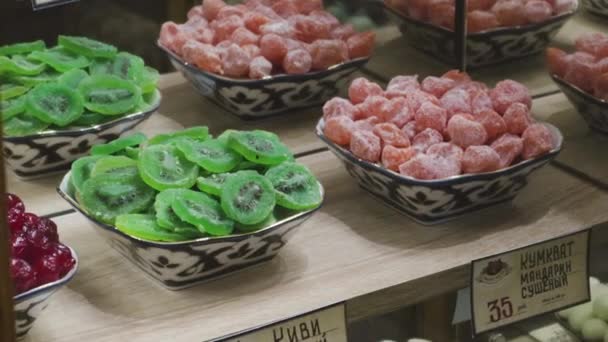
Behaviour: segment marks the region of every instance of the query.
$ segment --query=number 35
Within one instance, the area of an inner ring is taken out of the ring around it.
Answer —
[[[487,305],[490,312],[490,320],[492,323],[497,322],[503,319],[511,317],[513,314],[513,307],[509,297],[504,297],[499,300],[496,300],[488,302]]]

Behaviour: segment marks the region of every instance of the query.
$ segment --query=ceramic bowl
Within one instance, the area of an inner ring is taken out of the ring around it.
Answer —
[[[571,12],[555,16],[545,22],[520,26],[496,29],[468,34],[466,39],[467,49],[467,66],[472,68],[496,64],[543,52],[551,40],[558,32],[565,23],[578,9],[578,3],[577,8]],[[429,23],[413,19],[396,10],[388,5],[384,4],[385,9],[401,22],[400,28],[403,35],[412,46],[429,54],[452,66],[458,66],[459,57],[455,55],[455,33],[445,28],[433,25]]]
[[[48,130],[35,134],[24,136],[3,136],[3,154],[8,165],[19,178],[26,179],[38,178],[67,170],[73,161],[88,154],[92,146],[98,144],[104,144],[130,132],[139,124],[148,118],[159,108],[161,100],[160,92],[157,91],[154,104],[147,110],[127,115],[108,122],[85,128],[74,128],[62,130]]]
[[[258,80],[228,78],[201,70],[194,66],[184,61],[177,55],[159,44],[160,48],[166,53],[174,67],[181,72],[184,76],[196,89],[199,93],[229,112],[245,120],[259,119],[284,113],[292,110],[312,107],[321,105],[335,95],[352,80],[353,73],[364,66],[370,58],[359,58],[331,67],[326,70],[312,72],[300,75],[275,75]]]
[[[583,7],[588,11],[594,14],[605,16],[608,16],[608,0],[582,0]]]
[[[561,149],[563,138],[559,130],[550,124],[544,124],[553,132],[556,148],[549,153],[538,158],[524,161],[504,169],[489,173],[461,175],[439,180],[419,180],[401,175],[385,168],[380,165],[362,160],[355,156],[345,148],[334,143],[323,135],[324,122],[321,118],[316,128],[316,134],[327,144],[329,148],[341,161],[350,175],[355,178],[362,188],[386,204],[405,214],[415,221],[425,225],[438,224],[468,213],[500,203],[512,200],[527,184],[529,175],[556,157]]]
[[[50,298],[54,293],[69,282],[77,272],[78,266],[78,257],[74,250],[70,248],[72,255],[75,260],[74,266],[63,278],[51,283],[46,284],[29,290],[14,297],[15,326],[18,339],[23,338],[32,327],[37,318],[41,315],[43,311],[49,304]]]
[[[584,119],[590,127],[603,133],[608,134],[608,101],[600,99],[569,83],[555,75],[551,75],[551,76],[578,112]]]
[[[205,281],[220,277],[272,259],[293,235],[298,227],[315,213],[320,207],[281,218],[277,222],[266,228],[251,233],[237,234],[226,237],[207,237],[189,241],[168,243],[147,241],[125,234],[113,226],[98,221],[87,213],[68,190],[70,174],[68,171],[58,188],[58,192],[65,200],[90,221],[97,232],[116,250],[152,278],[168,289],[177,290],[189,287]]]

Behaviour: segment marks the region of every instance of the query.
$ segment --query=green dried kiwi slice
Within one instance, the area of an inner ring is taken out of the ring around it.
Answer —
[[[270,181],[263,176],[254,171],[240,171],[231,175],[224,184],[221,195],[221,205],[228,217],[244,225],[253,225],[261,222],[268,217],[275,207],[275,193]]]
[[[261,173],[265,173],[268,168],[269,167],[265,165],[257,164],[248,160],[244,160],[236,166],[233,171],[252,170],[253,170],[257,171]]]
[[[84,56],[75,54],[61,47],[56,47],[43,51],[33,51],[28,57],[35,60],[43,62],[59,72],[66,72],[73,69],[81,69],[87,67],[92,62]]]
[[[222,188],[228,177],[230,177],[232,173],[219,173],[217,174],[211,174],[207,176],[197,178],[197,185],[198,189],[208,194],[219,197],[221,196]]]
[[[15,55],[10,59],[4,56],[0,56],[0,72],[1,72],[13,75],[22,75],[31,76],[40,74],[47,66],[43,63],[36,63],[21,55]]]
[[[74,161],[71,166],[71,181],[74,188],[78,193],[82,191],[82,187],[85,181],[87,181],[91,176],[92,170],[96,163],[103,156],[85,156]]]
[[[66,126],[78,119],[82,114],[84,110],[82,98],[78,92],[58,83],[47,83],[36,86],[27,95],[27,110],[42,121],[62,127]]]
[[[0,100],[0,112],[3,122],[19,114],[24,112],[26,107],[26,96],[15,97],[7,100]]]
[[[0,55],[12,55],[29,53],[35,51],[41,51],[47,48],[43,40],[39,40],[35,40],[37,41],[19,43],[1,46],[0,47]]]
[[[13,83],[9,81],[9,82],[2,81],[0,85],[0,100],[6,100],[23,95],[29,91],[30,87],[17,84]]]
[[[3,122],[3,130],[5,136],[24,136],[38,133],[46,129],[49,125],[49,124],[40,120],[32,115],[28,113],[22,113]]]
[[[174,201],[185,192],[191,190],[183,189],[167,189],[157,194],[154,204],[154,207],[156,215],[156,221],[161,228],[172,231],[174,229],[179,227],[184,228],[197,229],[192,225],[184,221],[176,215],[171,206]]]
[[[290,162],[286,162],[269,169],[266,173],[266,178],[270,180],[276,192],[276,199],[277,205],[294,210],[306,210],[318,207],[322,201],[321,189],[317,180],[308,168],[300,164]]]
[[[142,178],[148,185],[155,189],[160,191],[172,188],[191,188],[196,182],[198,175],[198,166],[186,159],[180,151],[175,146],[169,145],[154,145],[143,148],[140,152],[138,161],[139,171]]]
[[[137,174],[129,177],[124,175],[112,176],[108,174],[102,174],[89,178],[83,185],[80,194],[82,205],[89,214],[102,222],[112,224],[117,216],[124,214],[138,213],[147,210],[154,200],[155,191],[144,183]]]
[[[277,220],[273,212],[269,216],[260,223],[252,225],[245,225],[238,223],[235,225],[235,229],[240,232],[243,233],[249,233],[257,231],[261,229],[266,228],[277,222]]]
[[[97,113],[86,111],[86,108],[85,111],[77,120],[76,119],[73,123],[74,126],[78,126],[87,127],[92,126],[108,121],[114,120],[115,118],[105,115]]]
[[[141,91],[133,82],[121,79],[117,77],[109,75],[93,75],[83,80],[79,85],[78,89],[84,100],[84,106],[91,111],[107,115],[116,115],[128,113],[141,101]]]
[[[234,132],[239,132],[236,130],[232,129],[228,129],[226,130],[215,139],[224,143],[224,144],[228,144],[230,135],[231,134]]]
[[[148,214],[123,214],[116,217],[115,225],[118,230],[128,235],[139,239],[160,242],[178,242],[190,239],[190,237],[185,234],[181,234],[173,232],[169,232],[160,228],[157,224],[154,215]]]
[[[171,207],[175,213],[180,219],[193,225],[200,231],[213,236],[225,236],[231,234],[234,228],[234,221],[227,217],[218,201],[203,193],[190,190],[185,190],[172,201]]]
[[[89,70],[90,75],[103,75],[112,74],[112,70],[113,62],[111,59],[93,59],[91,63],[88,68]]]
[[[97,160],[91,171],[91,177],[96,177],[100,175],[126,177],[132,177],[137,176],[138,173],[137,162],[125,156],[103,156]]]
[[[214,173],[224,173],[232,170],[241,162],[242,158],[240,155],[229,148],[224,144],[217,140],[198,141],[193,139],[184,138],[176,142],[176,146],[182,151],[186,158],[208,171]]]
[[[210,138],[209,133],[208,127],[204,126],[195,126],[190,128],[182,130],[177,132],[165,134],[160,134],[155,136],[149,140],[147,144],[149,145],[166,144],[174,142],[184,137],[189,138],[200,141],[204,141]]]
[[[270,165],[274,165],[279,164],[291,158],[291,153],[287,147],[281,142],[277,135],[266,131],[255,130],[253,131],[244,131],[232,132],[229,137],[229,146],[248,160],[257,164]]]
[[[125,52],[119,52],[115,57],[112,64],[112,68],[111,73],[114,75],[126,80],[136,81],[137,82],[143,78],[145,64],[143,59],[135,55]]]
[[[98,58],[111,58],[115,56],[118,51],[116,47],[96,40],[84,37],[72,36],[59,35],[58,40],[58,44],[64,48],[77,54],[83,55],[87,57]]]
[[[127,147],[133,146],[137,146],[144,142],[147,138],[145,134],[141,133],[136,133],[131,135],[122,137],[114,140],[106,144],[102,144],[93,146],[91,150],[91,155],[109,155],[117,153],[123,150]]]
[[[155,69],[151,67],[145,66],[143,70],[142,75],[138,81],[138,83],[141,89],[143,94],[153,93],[156,89],[158,81],[160,77],[159,72]]]
[[[134,112],[142,112],[151,110],[151,109],[159,104],[160,100],[160,92],[156,90],[155,91],[150,93],[144,94],[142,94],[142,99],[141,101]]]
[[[137,160],[139,159],[140,148],[136,147],[131,147],[129,146],[124,149],[123,154],[128,157],[132,159]]]
[[[68,87],[72,89],[77,89],[81,82],[89,76],[85,70],[81,69],[74,69],[65,73],[58,77],[57,82]]]
[[[32,87],[41,84],[56,81],[60,75],[62,74],[52,69],[47,69],[37,75],[33,76],[26,76],[18,75],[12,77],[13,82],[17,82],[18,84],[23,85],[27,87]]]

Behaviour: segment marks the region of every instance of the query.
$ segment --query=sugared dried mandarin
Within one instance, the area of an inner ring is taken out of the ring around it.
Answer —
[[[375,32],[367,32],[357,33],[351,36],[347,39],[348,53],[351,59],[370,56],[374,47],[375,41]]]
[[[412,158],[418,153],[415,149],[411,147],[403,148],[398,148],[391,145],[386,145],[383,149],[381,157],[381,161],[384,167],[391,170],[399,172],[399,166],[406,162]]]
[[[469,146],[465,151],[462,160],[462,169],[464,173],[476,173],[491,172],[500,169],[500,157],[496,151],[490,147],[485,145],[483,146]]]
[[[352,24],[345,24],[336,27],[332,30],[330,36],[334,39],[346,40],[350,37],[354,35],[356,32]]]
[[[525,159],[531,159],[546,154],[554,148],[553,140],[553,136],[549,128],[542,124],[532,124],[526,129],[522,135],[523,145],[522,157]]]
[[[300,49],[296,50],[292,50],[288,52],[283,61],[283,68],[287,74],[303,74],[309,72],[311,68],[312,64],[312,58],[310,54],[307,50]]]
[[[271,8],[279,15],[284,18],[287,18],[291,16],[295,15],[299,13],[298,9],[296,5],[296,1],[292,0],[278,0],[273,4]]]
[[[226,6],[226,5],[223,0],[206,0],[202,2],[202,9],[204,17],[209,21],[215,20],[217,17],[221,9]]]
[[[278,35],[270,33],[263,36],[260,40],[260,54],[272,63],[280,65],[285,57],[288,51],[286,43],[284,38]]]
[[[530,115],[529,110],[527,106],[521,103],[513,103],[506,111],[503,116],[507,129],[508,133],[514,134],[521,135],[528,127],[532,122],[532,119]]]
[[[414,112],[410,108],[409,103],[406,98],[399,97],[393,99],[386,102],[382,110],[385,121],[395,124],[397,127],[401,128],[407,123],[414,119]]]
[[[475,115],[476,121],[482,124],[485,129],[488,136],[488,141],[491,141],[507,132],[507,127],[504,119],[498,114],[494,111],[490,109],[488,110],[482,111]]]
[[[465,149],[470,146],[475,145],[483,145],[487,140],[487,132],[481,123],[469,119],[462,115],[456,114],[448,122],[446,131],[449,135],[451,142]]]
[[[457,84],[471,82],[472,80],[470,76],[465,72],[460,71],[456,69],[452,69],[442,75],[441,78],[445,78],[454,80]]]
[[[437,143],[443,142],[443,135],[439,131],[429,128],[428,128],[415,135],[411,142],[412,146],[416,148],[419,152],[426,152],[428,148]]]
[[[433,145],[427,149],[426,153],[431,156],[435,156],[449,159],[453,159],[460,163],[464,152],[460,147],[454,144],[447,142],[442,142]]]
[[[255,12],[247,12],[243,17],[245,27],[249,30],[257,34],[261,34],[260,27],[264,25],[268,23],[272,20],[265,15]]]
[[[565,75],[564,76],[564,80],[580,88],[585,91],[590,92],[593,88],[593,79],[595,75],[595,63],[586,61],[582,58],[578,58],[574,55],[572,55],[567,66]]]
[[[395,124],[389,123],[381,123],[374,126],[373,133],[377,135],[381,140],[383,146],[390,145],[397,147],[410,147],[410,142],[409,137],[398,128]]]
[[[548,20],[552,15],[553,9],[550,4],[545,1],[541,0],[533,0],[525,3],[524,11],[527,21],[533,23],[539,23]]]
[[[470,94],[464,89],[453,88],[444,94],[440,99],[441,106],[446,109],[448,113],[448,118],[458,113],[472,113]]]
[[[173,22],[167,22],[162,25],[160,35],[159,42],[164,46],[179,54],[183,53],[182,52],[182,48],[188,39],[188,38],[181,29],[179,25],[178,25]]]
[[[499,26],[500,24],[496,16],[493,12],[482,10],[474,10],[474,11],[467,13],[467,32],[474,33],[488,30],[493,29]]]
[[[418,179],[425,180],[442,179],[461,174],[461,164],[453,159],[444,158],[422,154],[417,154],[417,155],[401,165],[400,165],[399,170],[401,174]]]
[[[323,10],[323,1],[321,0],[309,0],[305,1],[296,1],[296,6],[299,12],[300,13],[305,14],[309,14],[314,11],[321,10]]]
[[[440,105],[440,101],[433,95],[420,90],[413,90],[407,94],[407,99],[409,103],[410,107],[414,112],[418,110],[422,104],[426,102],[430,102],[436,105]]]
[[[389,101],[389,100],[382,96],[377,96],[369,96],[363,103],[358,106],[358,118],[366,118],[374,116],[378,118],[381,122],[385,120],[385,109]]]
[[[381,152],[381,143],[380,138],[376,136],[373,132],[364,130],[355,130],[351,135],[350,147],[350,151],[357,157],[370,162],[377,162],[380,160]]]
[[[272,63],[262,56],[257,56],[252,59],[249,66],[249,77],[253,79],[260,79],[271,75],[272,71]]]
[[[558,15],[571,12],[575,10],[577,5],[577,1],[575,0],[554,0],[554,11],[556,15]]]
[[[594,88],[593,90],[596,97],[606,100],[608,100],[608,72],[596,77],[594,84]]]
[[[356,117],[357,108],[349,101],[345,99],[338,97],[334,97],[325,103],[323,107],[323,118],[326,120],[333,117],[340,116],[346,116],[352,119]]]
[[[523,1],[519,0],[498,0],[492,8],[492,11],[496,16],[501,26],[517,26],[526,24],[525,10]]]
[[[417,91],[420,89],[420,85],[418,81],[418,75],[414,75],[412,76],[397,76],[390,80],[389,84],[387,86],[385,94],[386,98],[405,97],[409,96],[411,92]]]
[[[219,53],[217,49],[211,45],[199,43],[198,41],[190,40],[182,47],[182,56],[186,61],[195,65],[203,70],[221,75],[224,73],[222,61]]]
[[[366,79],[367,78],[360,77],[353,80],[349,88],[349,98],[353,104],[358,104],[364,102],[367,97],[376,95],[380,96],[383,95],[383,91],[381,87],[377,84]]]
[[[187,16],[187,18],[190,19],[194,17],[204,17],[202,5],[196,5],[198,6],[194,6],[188,11]]]
[[[232,44],[226,51],[226,55],[222,59],[222,64],[225,75],[232,77],[241,77],[245,76],[249,74],[249,66],[251,62],[251,58],[248,53],[236,44]]]
[[[273,21],[260,26],[260,32],[262,35],[269,34],[275,34],[287,38],[293,38],[295,35],[295,30],[293,26],[289,22],[285,20],[276,20],[278,21]]]
[[[579,36],[575,41],[576,48],[580,51],[589,53],[599,58],[608,57],[608,35],[598,32],[587,32]]]
[[[209,23],[208,22],[203,16],[193,15],[182,25],[182,27],[195,30],[197,29],[209,27]]]
[[[210,25],[215,31],[215,42],[218,43],[231,38],[234,31],[240,27],[244,27],[244,23],[242,18],[236,15],[231,15],[231,16],[217,20],[213,21]]]
[[[261,52],[260,48],[256,45],[249,44],[247,45],[242,46],[243,50],[245,50],[251,58],[254,58],[260,56]]]
[[[407,135],[411,142],[413,142],[413,140],[417,133],[416,132],[416,122],[412,120],[412,121],[407,122],[402,128],[402,131]]]
[[[495,111],[500,114],[504,114],[508,107],[515,102],[523,103],[530,109],[532,105],[532,99],[529,91],[527,87],[520,83],[512,80],[504,80],[496,84],[495,88],[490,91],[490,95]]]
[[[345,116],[335,116],[331,117],[325,121],[324,131],[324,135],[329,139],[337,144],[346,146],[350,144],[351,139],[351,135],[355,128],[355,124],[349,117]]]
[[[477,91],[471,95],[471,104],[472,114],[477,114],[483,111],[489,110],[493,110],[493,106],[491,97],[489,96],[488,92],[484,91]]]
[[[322,21],[328,24],[332,30],[340,25],[340,21],[332,14],[326,11],[322,10],[315,10],[310,13],[310,16],[320,21]]]
[[[315,19],[309,16],[303,15],[296,15],[289,18],[289,22],[292,24],[295,29],[295,38],[299,40],[307,43],[311,43],[318,39],[326,39],[330,38],[331,29],[328,23],[321,21]]]
[[[382,121],[376,116],[371,116],[365,119],[362,119],[355,121],[355,129],[358,130],[362,130],[366,131],[373,132],[374,127]]]
[[[445,130],[447,119],[447,112],[445,109],[430,102],[424,102],[416,112],[415,116],[416,124],[416,130],[420,132],[428,128],[431,128],[440,132],[442,132]]]
[[[568,54],[564,51],[558,48],[549,47],[546,51],[546,61],[550,72],[562,78],[565,76],[566,71],[568,64]]]
[[[241,46],[250,45],[257,45],[259,41],[260,37],[256,34],[250,31],[244,27],[239,27],[232,33],[231,40],[235,43]]]
[[[227,5],[222,8],[218,13],[216,20],[226,18],[233,15],[236,15],[240,17],[243,17],[246,11],[241,7],[237,6]]]
[[[430,14],[430,18],[429,19],[432,24],[452,30],[454,29],[455,15],[455,9],[454,4],[446,3],[439,3],[430,5],[428,10]]]
[[[313,70],[325,70],[331,66],[339,64],[349,59],[348,50],[346,43],[340,40],[332,40],[320,39],[311,44],[312,66]]]
[[[427,76],[422,82],[421,86],[422,90],[435,96],[439,98],[449,90],[454,87],[456,83],[454,80],[447,78],[443,78],[432,76]]]
[[[519,136],[507,133],[497,139],[490,145],[498,154],[500,158],[500,168],[505,168],[511,165],[521,154],[523,150],[523,140]]]

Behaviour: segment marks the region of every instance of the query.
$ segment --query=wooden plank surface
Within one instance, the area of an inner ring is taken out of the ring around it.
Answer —
[[[372,313],[388,312],[424,299],[427,294],[442,293],[467,285],[463,271],[471,260],[579,230],[608,220],[608,194],[549,165],[534,175],[528,188],[511,204],[505,204],[434,227],[421,226],[380,203],[357,187],[354,182],[329,151],[300,158],[319,178],[327,190],[326,204],[318,213],[300,227],[293,239],[273,261],[228,277],[178,292],[171,292],[160,287],[102,242],[80,215],[73,214],[56,218],[63,240],[77,250],[80,256],[81,268],[74,280],[53,298],[53,302],[31,332],[28,341],[114,341],[124,339],[131,341],[201,341],[316,309],[332,303],[347,300],[349,321],[362,318]]]

